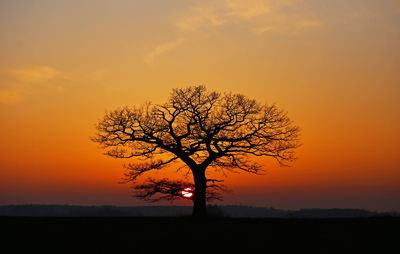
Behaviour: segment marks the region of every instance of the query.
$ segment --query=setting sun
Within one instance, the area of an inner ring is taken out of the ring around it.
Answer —
[[[193,192],[192,192],[191,188],[185,188],[181,193],[183,197],[187,198],[191,198],[193,196]]]

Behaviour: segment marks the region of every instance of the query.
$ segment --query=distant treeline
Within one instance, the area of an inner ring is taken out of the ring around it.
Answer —
[[[143,206],[129,207],[107,206],[84,206],[62,205],[5,205],[0,207],[0,216],[58,216],[62,217],[109,216],[190,216],[193,207],[185,206]],[[285,210],[270,208],[243,206],[221,206],[211,205],[208,210],[211,215],[218,216],[236,217],[259,218],[344,218],[365,217],[388,216],[399,216],[397,212],[386,213],[376,212],[360,209],[313,209]]]

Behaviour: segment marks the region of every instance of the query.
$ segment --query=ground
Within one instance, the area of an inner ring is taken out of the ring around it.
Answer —
[[[213,218],[198,220],[187,217],[167,217],[163,218],[155,217],[0,217],[0,223],[2,231],[2,247],[13,251],[1,253],[22,253],[26,251],[30,253],[48,252],[55,253],[400,253],[397,242],[400,223],[400,217],[386,217],[346,219],[267,219]]]

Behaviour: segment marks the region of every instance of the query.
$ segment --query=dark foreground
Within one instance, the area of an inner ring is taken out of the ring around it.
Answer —
[[[400,253],[399,243],[400,217],[386,217],[339,219],[250,219],[228,218],[211,218],[204,220],[196,220],[185,217],[167,218],[147,217],[11,217],[0,217],[2,253],[116,253]]]

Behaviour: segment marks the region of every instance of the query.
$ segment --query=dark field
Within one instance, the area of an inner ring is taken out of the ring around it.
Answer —
[[[2,249],[8,250],[0,253],[39,253],[43,252],[60,253],[205,253],[379,253],[400,253],[400,217],[385,217],[338,219],[254,219],[232,218],[212,218],[201,220],[195,220],[189,217],[162,218],[156,217],[6,217],[0,217]]]

